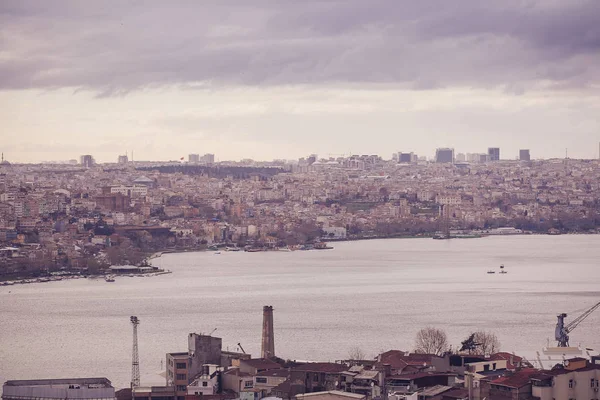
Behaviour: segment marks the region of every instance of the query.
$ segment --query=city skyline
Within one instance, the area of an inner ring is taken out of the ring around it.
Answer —
[[[507,2],[488,4],[467,0],[452,5],[438,2],[380,2],[367,6],[362,2],[257,2],[252,5],[233,0],[219,3],[103,3],[54,2],[51,7],[34,2],[6,1],[0,5],[0,33],[7,38],[0,61],[0,115],[5,123],[2,135],[7,159],[17,162],[69,159],[92,152],[101,163],[112,160],[120,148],[134,149],[138,160],[177,159],[191,152],[220,154],[220,159],[256,159],[297,158],[309,153],[359,153],[388,155],[390,149],[406,149],[431,157],[437,147],[451,146],[467,154],[494,146],[516,156],[521,148],[534,149],[535,158],[562,158],[567,147],[571,158],[597,158],[600,127],[596,116],[600,103],[598,35],[598,3],[593,1]],[[162,25],[166,29],[146,29]]]
[[[255,162],[262,163],[277,162],[296,163],[309,157],[315,157],[315,161],[319,160],[346,159],[358,156],[375,155],[385,161],[395,161],[399,163],[414,163],[421,161],[437,163],[437,153],[441,150],[452,151],[452,163],[478,163],[502,161],[540,161],[558,159],[591,160],[600,160],[600,142],[599,145],[599,157],[593,158],[583,158],[571,157],[567,147],[562,157],[535,157],[531,158],[531,149],[520,148],[515,155],[507,155],[502,151],[496,159],[489,153],[492,149],[500,152],[501,148],[487,148],[487,152],[483,151],[466,152],[450,147],[439,147],[435,149],[433,155],[418,154],[407,149],[395,151],[389,156],[380,154],[370,154],[362,152],[335,153],[319,154],[315,153],[305,154],[297,158],[287,157],[281,157],[270,159],[255,159],[248,157],[244,157],[236,159],[221,159],[216,155],[212,153],[201,154],[197,153],[189,153],[185,155],[159,159],[134,159],[132,151],[128,150],[123,153],[116,152],[116,160],[98,160],[91,154],[83,154],[72,158],[61,160],[43,160],[35,162],[11,162],[15,164],[76,164],[90,166],[97,164],[128,164],[136,161],[141,163],[150,162],[164,162],[197,163],[210,165],[214,163],[245,162]],[[2,162],[11,164],[10,160],[2,153]],[[84,157],[91,158],[87,162],[82,161]]]

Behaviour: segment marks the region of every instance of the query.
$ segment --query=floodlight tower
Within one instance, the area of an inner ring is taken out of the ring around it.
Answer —
[[[132,362],[131,389],[132,388],[141,386],[140,385],[139,357],[138,350],[137,328],[140,322],[136,316],[129,317],[133,327],[133,339]]]

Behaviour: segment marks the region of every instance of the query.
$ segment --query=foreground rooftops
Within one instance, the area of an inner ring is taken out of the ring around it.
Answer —
[[[49,379],[27,380],[9,380],[4,383],[5,386],[51,386],[76,385],[92,387],[112,387],[111,381],[106,378],[72,378],[68,379]]]

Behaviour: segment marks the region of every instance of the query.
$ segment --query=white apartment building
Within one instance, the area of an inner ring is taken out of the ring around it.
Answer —
[[[135,197],[143,197],[147,195],[148,191],[147,186],[141,185],[122,185],[118,186],[111,186],[111,194],[118,193],[126,196]]]

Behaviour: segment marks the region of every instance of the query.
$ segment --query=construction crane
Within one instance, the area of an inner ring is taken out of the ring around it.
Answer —
[[[138,350],[137,328],[140,322],[136,316],[131,316],[130,321],[133,327],[133,340],[132,363],[131,388],[139,387],[140,385],[139,357]]]
[[[600,307],[600,301],[593,306],[587,310],[571,322],[565,326],[564,320],[568,315],[565,313],[560,314],[557,316],[558,320],[556,325],[555,334],[555,339],[558,343],[558,347],[569,347],[569,333],[574,329],[584,320],[595,310]]]
[[[243,348],[241,344],[242,343],[239,343],[237,344],[239,348],[240,348],[243,353],[243,354],[247,354]]]

